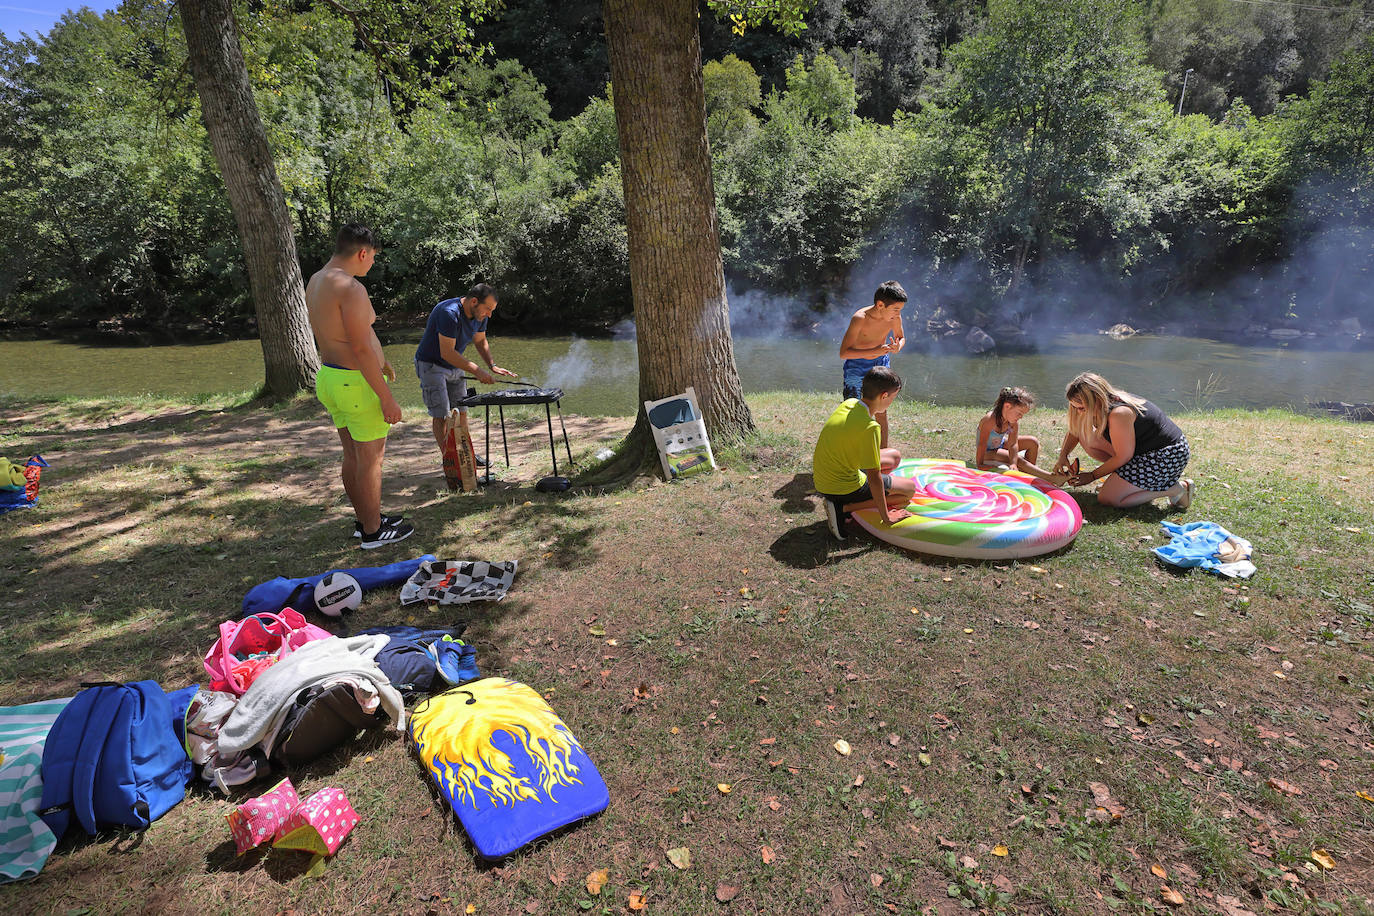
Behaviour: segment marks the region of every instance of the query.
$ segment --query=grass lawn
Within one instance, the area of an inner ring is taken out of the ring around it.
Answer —
[[[1069,549],[1025,562],[951,562],[908,553],[861,536],[830,544],[808,474],[813,436],[832,405],[828,397],[779,392],[752,398],[758,435],[720,453],[721,472],[670,486],[646,477],[615,493],[538,494],[531,484],[549,469],[542,413],[511,439],[515,467],[479,496],[448,496],[424,418],[399,428],[388,449],[384,509],[408,511],[419,531],[402,546],[360,554],[337,478],[338,443],[308,399],[266,410],[231,403],[11,403],[3,406],[0,453],[17,460],[39,451],[51,462],[38,508],[0,518],[0,704],[71,695],[82,680],[155,678],[169,688],[205,678],[199,660],[252,583],[419,555],[521,561],[516,585],[504,603],[463,609],[402,609],[394,592],[373,592],[347,625],[466,622],[484,674],[504,674],[538,688],[582,741],[612,790],[609,811],[493,866],[483,866],[395,733],[371,735],[291,776],[303,794],[327,785],[344,787],[363,820],[320,878],[305,877],[306,855],[280,851],[235,858],[222,797],[197,789],[134,844],[114,835],[64,840],[37,881],[0,888],[4,913],[623,913],[644,900],[646,913],[1205,912],[1374,912],[1374,550],[1374,427],[1271,411],[1182,414],[1199,491],[1189,512],[1104,510],[1083,490],[1085,527]],[[1150,555],[1164,518],[1215,520],[1254,542],[1259,573],[1246,583],[1164,570]],[[899,402],[893,409],[893,441],[911,455],[966,458],[979,411]],[[618,438],[628,420],[569,420],[579,458]],[[1062,434],[1062,415],[1042,408],[1022,423],[1052,449]],[[684,847],[691,865],[679,869],[666,854]],[[587,875],[603,869],[607,880],[594,896]]]

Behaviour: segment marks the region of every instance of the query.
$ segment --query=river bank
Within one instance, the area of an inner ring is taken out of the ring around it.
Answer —
[[[112,837],[63,842],[37,882],[0,888],[0,907],[10,912],[252,912],[411,913],[618,912],[639,892],[655,914],[933,911],[1161,909],[1175,892],[1198,911],[1371,907],[1369,772],[1374,753],[1374,611],[1369,608],[1374,476],[1345,457],[1374,443],[1370,427],[1270,410],[1178,414],[1193,444],[1198,496],[1188,513],[1107,511],[1084,496],[1085,530],[1068,550],[1029,562],[952,564],[860,539],[832,545],[809,484],[810,446],[831,397],[793,393],[750,397],[759,434],[742,445],[717,444],[721,471],[672,486],[645,477],[614,493],[541,494],[532,488],[548,452],[533,428],[529,457],[501,486],[471,497],[447,495],[425,427],[405,425],[389,445],[384,504],[416,518],[418,534],[375,562],[421,554],[521,562],[507,600],[463,609],[401,608],[395,594],[374,591],[347,625],[466,622],[483,674],[504,674],[537,687],[583,742],[612,791],[609,811],[491,868],[480,865],[397,736],[373,736],[290,774],[302,793],[343,786],[363,820],[318,880],[303,876],[307,857],[279,851],[237,858],[222,817],[230,802],[196,791],[131,848]],[[39,507],[0,518],[9,547],[0,563],[0,703],[70,694],[83,679],[152,677],[171,687],[204,678],[199,659],[253,582],[358,563],[337,481],[337,445],[309,398],[265,410],[221,401],[5,403],[0,454],[43,453],[50,462]],[[1150,558],[1162,520],[1216,519],[1254,542],[1259,573],[1246,583],[1165,571]],[[893,412],[893,438],[912,454],[957,457],[969,443],[980,410],[902,401]],[[1038,410],[1022,426],[1048,439],[1062,429],[1062,415]],[[619,431],[570,435],[579,458]],[[693,864],[679,871],[664,854],[685,846]],[[585,877],[605,868],[608,881],[592,896]],[[1116,809],[1094,818],[1100,784]]]

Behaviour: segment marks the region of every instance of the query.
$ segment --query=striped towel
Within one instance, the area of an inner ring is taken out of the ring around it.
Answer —
[[[43,790],[41,768],[44,743],[58,715],[71,699],[67,698],[40,702],[14,707],[0,707],[0,796],[0,884],[39,874],[58,840],[37,815]]]

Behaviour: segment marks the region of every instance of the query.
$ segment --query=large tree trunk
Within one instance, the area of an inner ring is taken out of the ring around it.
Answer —
[[[730,439],[752,430],[753,420],[744,398],[733,353],[706,126],[697,4],[694,0],[603,0],[603,18],[608,41],[626,211],[631,282],[638,339],[641,400],[659,399],[694,386],[712,437]],[[645,418],[642,409],[634,439],[643,443]]]
[[[227,189],[246,261],[264,356],[267,390],[282,399],[313,385],[318,359],[306,310],[303,286],[290,217],[252,91],[238,39],[231,0],[182,0],[178,3],[187,45],[189,62],[201,102],[202,116]]]

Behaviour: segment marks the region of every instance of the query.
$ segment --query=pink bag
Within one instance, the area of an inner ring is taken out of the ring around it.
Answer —
[[[332,636],[328,631],[307,622],[302,614],[288,606],[279,614],[264,612],[236,621],[224,621],[219,628],[220,636],[205,657],[204,666],[211,679],[210,688],[242,696],[254,678],[272,663],[308,642]]]
[[[280,831],[273,846],[312,852],[321,857],[333,855],[360,819],[341,788],[327,787],[316,792],[297,807]]]
[[[289,778],[285,778],[263,795],[249,799],[225,815],[240,856],[260,844],[274,840],[284,835],[286,826],[292,815],[300,806],[299,798]]]

